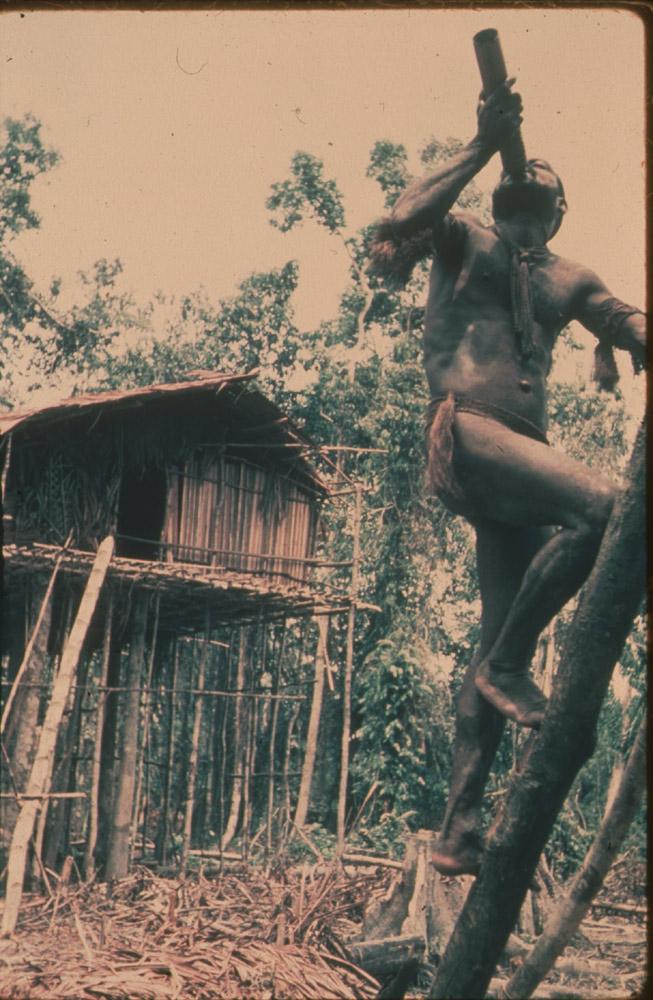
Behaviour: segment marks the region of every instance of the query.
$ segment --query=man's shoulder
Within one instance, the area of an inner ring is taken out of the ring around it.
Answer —
[[[454,209],[449,212],[434,229],[434,237],[437,246],[439,240],[455,241],[459,246],[468,241],[474,242],[483,241],[494,236],[492,227],[487,225],[471,212],[461,209]]]
[[[551,252],[550,253],[550,261],[552,266],[571,283],[578,286],[585,286],[589,287],[602,285],[601,279],[591,268],[578,262]]]
[[[491,229],[491,226],[486,225],[473,213],[463,209],[455,209],[448,213],[448,218],[455,223],[470,229],[481,231]]]

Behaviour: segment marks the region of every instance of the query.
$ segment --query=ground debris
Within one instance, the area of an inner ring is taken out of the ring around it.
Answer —
[[[374,1000],[382,985],[354,963],[346,944],[361,936],[364,905],[381,892],[393,874],[388,869],[375,867],[364,870],[325,861],[318,864],[279,864],[269,874],[258,866],[241,864],[210,874],[196,873],[185,879],[163,877],[141,866],[116,884],[60,884],[52,896],[24,895],[17,930],[11,938],[0,939],[0,998],[10,1000],[270,1000]],[[646,978],[647,930],[641,915],[593,911],[549,974],[534,993],[534,998],[613,1000],[640,995]],[[642,906],[644,882],[639,893],[618,884],[604,887],[599,898],[608,902]],[[525,956],[505,956],[487,995],[499,996],[513,969]],[[425,970],[406,997],[419,998],[428,995],[429,977]]]
[[[648,945],[646,922],[646,871],[644,865],[624,858],[613,866],[589,913],[556,963],[531,995],[537,1000],[626,1000],[647,995]],[[490,986],[488,997],[502,997],[509,980],[506,976],[525,957],[521,954],[507,968],[499,969]],[[565,893],[562,884],[558,892]]]
[[[343,942],[358,928],[362,900],[378,877],[374,872],[352,875],[339,866],[325,864],[309,868],[280,870],[272,877],[251,866],[210,878],[200,874],[184,880],[159,877],[146,868],[138,868],[112,887],[96,884],[63,887],[54,897],[26,897],[14,937],[0,941],[0,995],[7,1000],[53,998],[64,1000],[161,1000],[180,997],[190,1000],[272,999],[369,1000],[380,990],[377,981],[349,961]]]

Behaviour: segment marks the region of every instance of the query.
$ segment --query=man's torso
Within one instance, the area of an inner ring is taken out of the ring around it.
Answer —
[[[434,238],[436,248],[431,275],[424,325],[424,360],[431,395],[435,397],[452,392],[511,410],[544,429],[546,421],[546,380],[550,367],[553,347],[560,331],[570,318],[578,282],[578,266],[551,253],[528,267],[532,314],[533,353],[530,358],[523,357],[515,332],[511,294],[511,250],[493,228],[483,226],[470,216],[449,216]]]

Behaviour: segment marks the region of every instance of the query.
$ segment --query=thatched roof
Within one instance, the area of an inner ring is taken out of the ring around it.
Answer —
[[[171,383],[161,383],[133,389],[81,394],[43,407],[19,411],[12,411],[0,415],[0,440],[10,432],[20,433],[34,429],[45,430],[54,425],[81,417],[115,413],[132,409],[155,408],[185,400],[215,398],[220,410],[236,415],[241,426],[249,432],[257,432],[256,443],[263,449],[286,449],[292,456],[292,464],[301,477],[320,493],[329,492],[326,483],[305,456],[315,451],[315,447],[292,423],[279,407],[265,396],[253,382],[258,372],[254,370],[246,373],[207,373],[190,381]]]

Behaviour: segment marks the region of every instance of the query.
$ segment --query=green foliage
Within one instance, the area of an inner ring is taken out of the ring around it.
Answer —
[[[620,660],[621,666],[631,685],[638,690],[643,700],[646,693],[648,652],[648,637],[646,603],[644,599],[641,612],[635,620],[630,635],[627,640]]]
[[[317,822],[304,825],[303,831],[311,845],[328,861],[334,857],[336,845],[336,836]],[[287,857],[294,862],[310,861],[314,863],[315,853],[309,846],[304,839],[294,838],[289,841],[286,850]]]
[[[554,380],[551,384],[551,390],[549,399],[550,433],[550,442],[572,457],[588,465],[599,467],[602,474],[620,479],[628,452],[626,437],[626,415],[622,399],[589,388],[581,381]]]
[[[549,865],[557,879],[563,881],[573,875],[582,862],[591,844],[593,837],[593,832],[581,826],[572,807],[568,800],[562,808],[547,844],[545,852]]]
[[[407,153],[403,144],[395,144],[387,140],[379,140],[374,146],[370,155],[370,161],[366,172],[367,176],[376,180],[385,195],[385,207],[388,209],[392,207],[410,179],[407,167]]]
[[[43,303],[34,296],[33,283],[22,266],[11,254],[8,245],[22,231],[38,228],[40,220],[31,205],[32,186],[39,176],[54,167],[58,160],[56,152],[45,147],[40,134],[41,126],[30,114],[19,120],[6,118],[0,131],[0,369],[6,368],[6,358],[14,352],[20,336],[31,324],[40,324],[51,330],[56,328]],[[10,374],[5,372],[5,391],[10,391]]]
[[[446,733],[434,728],[433,721],[451,711],[446,685],[427,675],[423,661],[429,657],[428,649],[418,647],[409,632],[400,630],[377,644],[365,659],[355,678],[355,698],[360,714],[360,728],[351,736],[355,743],[355,753],[352,766],[354,796],[361,802],[374,785],[374,819],[386,814],[408,818],[412,827],[428,825],[443,808],[447,777],[448,747]]]
[[[386,855],[399,860],[404,857],[407,836],[414,828],[414,813],[401,814],[394,810],[380,813],[376,810],[368,822],[357,824],[353,830],[349,833],[347,842],[349,850],[353,852],[360,850],[364,852],[371,852]]]
[[[345,225],[343,201],[335,181],[323,179],[324,168],[320,160],[311,154],[303,152],[297,152],[292,159],[290,166],[292,178],[272,185],[272,193],[267,200],[266,207],[278,215],[270,220],[271,224],[283,232],[287,232],[309,215],[331,232],[335,232]]]
[[[291,298],[298,282],[298,267],[295,261],[290,261],[282,267],[268,272],[252,274],[240,284],[237,295],[221,301],[215,310],[200,308],[201,332],[197,338],[195,353],[196,363],[201,367],[218,370],[237,370],[244,371],[260,367],[263,386],[278,399],[284,395],[279,391],[295,362],[297,352],[302,343],[293,321]]]
[[[42,349],[39,367],[50,374],[64,367],[78,377],[81,384],[99,380],[110,367],[114,353],[113,344],[132,330],[141,330],[146,323],[146,312],[139,311],[132,295],[119,290],[119,283],[123,268],[120,260],[99,259],[88,272],[80,272],[79,277],[86,296],[86,301],[72,307],[66,317],[66,322],[58,325],[57,335],[47,349]]]
[[[24,230],[38,227],[40,220],[31,205],[31,186],[39,175],[53,168],[58,161],[58,153],[44,146],[40,135],[41,125],[32,115],[26,115],[21,119],[6,118],[2,126],[2,146],[0,150],[0,242],[4,243],[7,238],[12,238]]]

